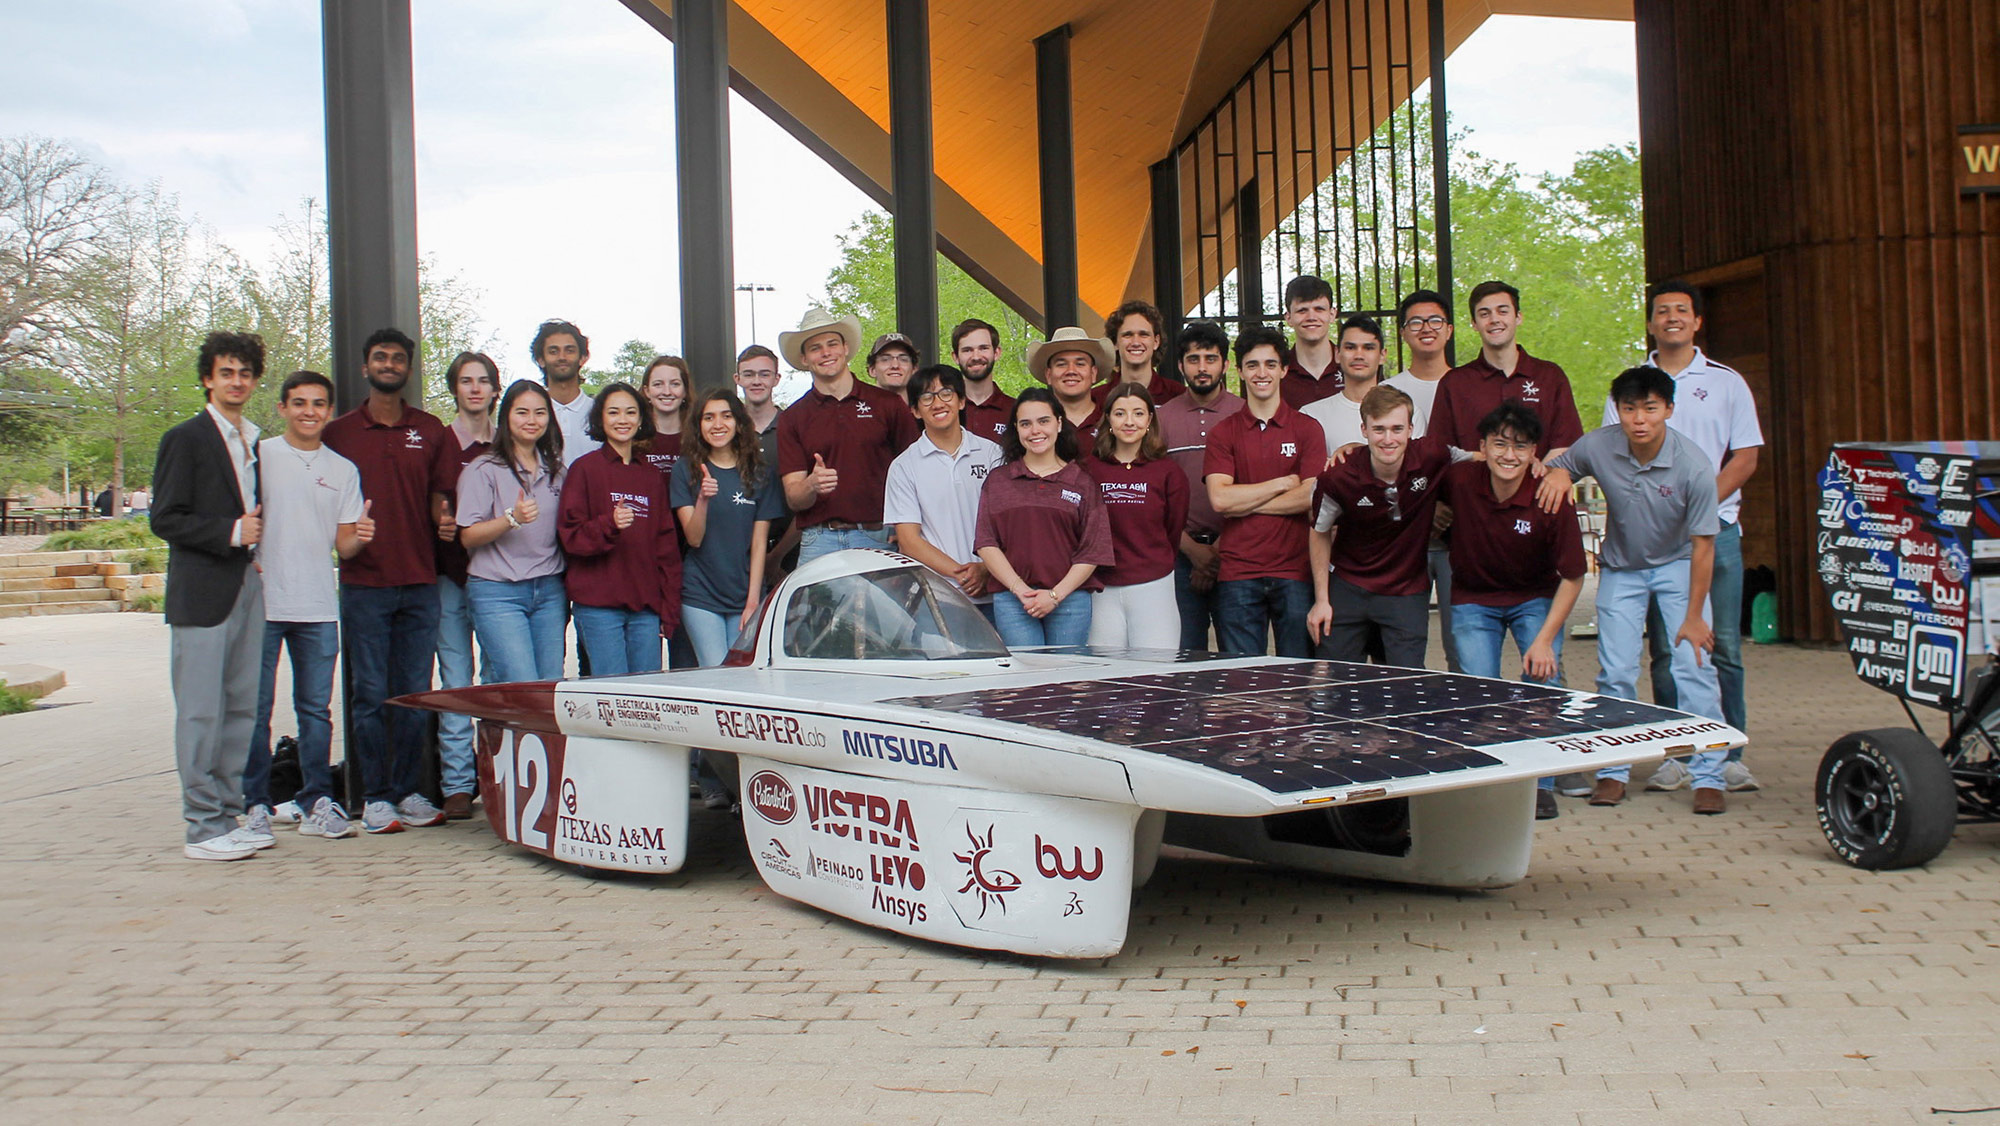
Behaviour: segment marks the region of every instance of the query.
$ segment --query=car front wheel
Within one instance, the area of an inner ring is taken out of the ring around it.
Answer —
[[[1949,842],[1956,824],[1957,800],[1950,773],[1941,751],[1918,731],[1891,728],[1850,733],[1834,743],[1823,757],[1817,773],[1815,793],[1820,827],[1837,854],[1851,865],[1868,870],[1895,869],[1923,865],[1938,855]]]

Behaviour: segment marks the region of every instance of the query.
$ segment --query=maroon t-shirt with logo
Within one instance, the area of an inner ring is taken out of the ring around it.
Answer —
[[[1189,504],[1189,487],[1186,475],[1170,457],[1128,464],[1089,457],[1082,462],[1086,474],[1098,483],[1113,538],[1115,561],[1112,567],[1101,567],[1095,576],[1106,586],[1128,586],[1154,581],[1175,571],[1179,538],[1184,528]]]
[[[967,431],[999,443],[1011,426],[1011,416],[1015,399],[996,388],[984,403],[974,403],[967,399],[963,411],[963,425]]]
[[[1036,475],[1022,459],[990,470],[983,486],[975,530],[974,550],[997,546],[1022,580],[1035,589],[1044,590],[1057,586],[1072,566],[1083,562],[1105,569],[1116,562],[1110,525],[1096,485],[1074,461],[1046,477]],[[1103,582],[1095,574],[1079,590],[1102,590]]]
[[[661,473],[664,478],[671,481],[673,471],[681,456],[683,433],[663,434],[656,433],[642,448],[643,460]]]
[[[1480,462],[1462,462],[1445,470],[1443,499],[1454,511],[1451,538],[1452,585],[1451,602],[1503,607],[1553,595],[1562,579],[1581,579],[1587,568],[1581,533],[1574,507],[1566,504],[1558,514],[1548,514],[1534,502],[1535,480],[1528,477],[1507,501],[1498,500],[1493,493],[1489,468]]]
[[[1185,392],[1185,385],[1159,371],[1154,371],[1145,383],[1149,395],[1153,398],[1155,407]],[[1110,392],[1120,382],[1114,377],[1093,387],[1092,401],[1101,408]]]
[[[361,587],[379,588],[436,583],[436,532],[429,496],[454,489],[459,465],[456,440],[438,418],[407,404],[394,426],[375,423],[364,404],[326,425],[322,441],[356,466],[377,532],[373,540],[340,565],[341,582]]]
[[[682,570],[676,521],[668,502],[668,479],[640,457],[627,464],[605,446],[574,461],[565,474],[559,510],[558,539],[568,557],[564,584],[571,601],[582,605],[655,613],[661,620],[664,634],[671,636],[679,622]],[[634,512],[634,523],[623,529],[617,528],[613,511],[620,502]]]
[[[922,433],[905,397],[856,379],[847,397],[835,399],[812,386],[779,418],[779,473],[785,475],[813,470],[815,454],[840,475],[834,492],[819,497],[813,506],[796,514],[799,527],[808,528],[833,520],[866,525],[880,525],[889,464]]]
[[[1375,475],[1368,447],[1357,448],[1318,475],[1309,512],[1317,524],[1324,502],[1330,501],[1339,508],[1332,546],[1332,569],[1345,581],[1384,597],[1423,594],[1429,587],[1427,556],[1433,512],[1441,491],[1443,471],[1451,461],[1451,447],[1440,438],[1427,437],[1410,442],[1395,481],[1387,484]]]
[[[1203,479],[1219,474],[1230,476],[1235,484],[1251,484],[1291,475],[1310,481],[1326,464],[1324,433],[1318,423],[1280,401],[1273,417],[1267,421],[1256,419],[1249,405],[1222,419],[1210,433],[1203,463]],[[1307,541],[1309,526],[1307,514],[1287,515],[1251,514],[1224,518],[1217,548],[1220,558],[1219,581],[1272,578],[1310,581]]]
[[[1316,378],[1294,360],[1288,366],[1280,381],[1280,394],[1286,404],[1296,410],[1301,410],[1315,402],[1341,393],[1344,387],[1344,377],[1336,364],[1331,364],[1322,376]]]
[[[456,488],[458,478],[465,466],[491,449],[490,442],[474,441],[468,444],[461,440],[456,430],[448,424],[446,431],[448,446],[446,464],[450,485],[444,492],[451,512],[455,515],[457,508]],[[455,538],[449,541],[437,540],[434,552],[437,570],[440,577],[448,578],[462,587],[467,582],[468,553],[461,543]]]
[[[1507,399],[1518,400],[1539,415],[1545,433],[1536,448],[1536,457],[1546,457],[1550,450],[1568,448],[1584,435],[1569,381],[1561,366],[1532,356],[1520,348],[1515,372],[1508,376],[1487,362],[1482,354],[1469,363],[1452,369],[1440,381],[1425,427],[1427,436],[1440,436],[1461,449],[1476,451],[1480,442],[1479,425],[1489,413]]]

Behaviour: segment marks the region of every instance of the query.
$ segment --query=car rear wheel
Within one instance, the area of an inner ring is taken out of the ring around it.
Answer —
[[[1949,842],[1956,824],[1957,800],[1949,769],[1940,750],[1918,731],[1891,728],[1850,733],[1834,743],[1823,757],[1817,773],[1815,793],[1820,826],[1835,851],[1845,862],[1870,871],[1921,866],[1937,856]]]

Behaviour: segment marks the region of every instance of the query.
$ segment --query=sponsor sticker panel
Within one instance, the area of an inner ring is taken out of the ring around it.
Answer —
[[[1136,806],[868,777],[743,756],[744,824],[749,850],[773,890],[844,917],[933,940],[1041,955],[1084,957],[1108,955],[1122,947],[1129,913]]]
[[[679,871],[686,859],[688,807],[685,797],[688,755],[684,748],[610,739],[583,738],[506,729],[495,722],[480,723],[477,763],[482,802],[495,835],[543,855],[590,868],[662,873]]]

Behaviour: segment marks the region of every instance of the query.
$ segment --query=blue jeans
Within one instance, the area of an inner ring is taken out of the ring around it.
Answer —
[[[1220,617],[1220,593],[1217,585],[1212,585],[1207,592],[1197,593],[1192,589],[1191,580],[1193,565],[1187,555],[1176,553],[1175,594],[1180,614],[1181,630],[1181,647],[1186,650],[1205,651],[1211,648],[1210,630]]]
[[[437,681],[440,688],[466,687],[474,683],[474,640],[472,611],[465,587],[442,575],[437,583],[441,609],[437,651]],[[438,734],[442,791],[447,794],[478,792],[474,760],[474,727],[472,717],[456,713],[439,713]],[[489,674],[485,679],[490,680],[490,660],[486,662]]]
[[[1662,616],[1676,631],[1688,615],[1687,597],[1691,563],[1685,559],[1655,567],[1629,570],[1601,569],[1597,597],[1599,673],[1596,686],[1599,693],[1625,699],[1637,699],[1636,685],[1649,602],[1657,600]],[[1688,643],[1673,645],[1669,663],[1680,710],[1722,722],[1716,669]],[[1724,751],[1703,751],[1689,760],[1695,787],[1722,789],[1721,769],[1726,756]],[[1599,778],[1629,779],[1629,765],[1600,769]]]
[[[341,630],[348,667],[349,700],[348,761],[357,767],[364,800],[396,802],[419,791],[427,715],[415,709],[387,707],[387,699],[430,689],[441,607],[435,583],[380,588],[341,584]]]
[[[275,702],[275,677],[281,649],[289,649],[292,675],[293,708],[298,728],[298,755],[302,781],[294,798],[307,813],[320,796],[331,796],[330,760],[332,733],[330,706],[334,676],[340,645],[338,622],[265,622],[256,718],[243,779],[245,808],[271,804],[269,781],[272,763],[271,723]]]
[[[1313,587],[1308,580],[1272,578],[1229,580],[1217,584],[1217,608],[1216,617],[1217,649],[1226,654],[1265,656],[1267,631],[1275,635],[1275,653],[1280,657],[1307,658],[1312,654],[1305,622],[1313,602]]]
[[[554,574],[511,583],[470,578],[467,587],[479,643],[488,659],[492,680],[502,683],[541,680],[560,680],[563,675],[564,637],[568,606],[562,574]]]
[[[660,615],[649,611],[633,611],[622,608],[589,606],[579,603],[572,608],[577,629],[592,655],[592,676],[604,676],[657,672],[662,670],[662,644]]]
[[[1711,656],[1718,680],[1723,716],[1731,726],[1748,731],[1744,672],[1741,659],[1742,639],[1741,624],[1744,575],[1740,525],[1724,522],[1715,540],[1710,599],[1716,646]],[[1679,628],[1679,619],[1667,626],[1656,602],[1648,616],[1648,639],[1655,701],[1667,707],[1678,707],[1667,642]],[[1739,747],[1728,752],[1728,761],[1741,760],[1744,749]]]
[[[993,602],[995,626],[1009,649],[1036,646],[1081,646],[1087,643],[1091,614],[1091,599],[1080,591],[1074,592],[1040,620],[1028,614],[1018,597],[1010,591],[995,591]]]
[[[1452,606],[1451,628],[1460,672],[1473,676],[1497,678],[1501,675],[1500,664],[1506,636],[1511,633],[1519,653],[1525,656],[1545,622],[1552,605],[1552,598],[1542,597],[1502,608],[1469,603]],[[1526,682],[1560,685],[1563,679],[1560,665],[1564,631],[1559,628],[1553,637],[1552,646],[1558,665],[1556,677],[1546,680],[1523,675]],[[1540,780],[1541,789],[1553,789],[1554,779],[1546,777]]]
[[[799,566],[813,559],[838,551],[853,548],[883,548],[888,544],[889,533],[886,528],[872,530],[860,528],[840,529],[815,526],[802,529],[799,550]]]
[[[712,667],[721,664],[738,632],[737,625],[741,614],[723,614],[702,608],[683,604],[680,630],[691,641],[699,667]]]

